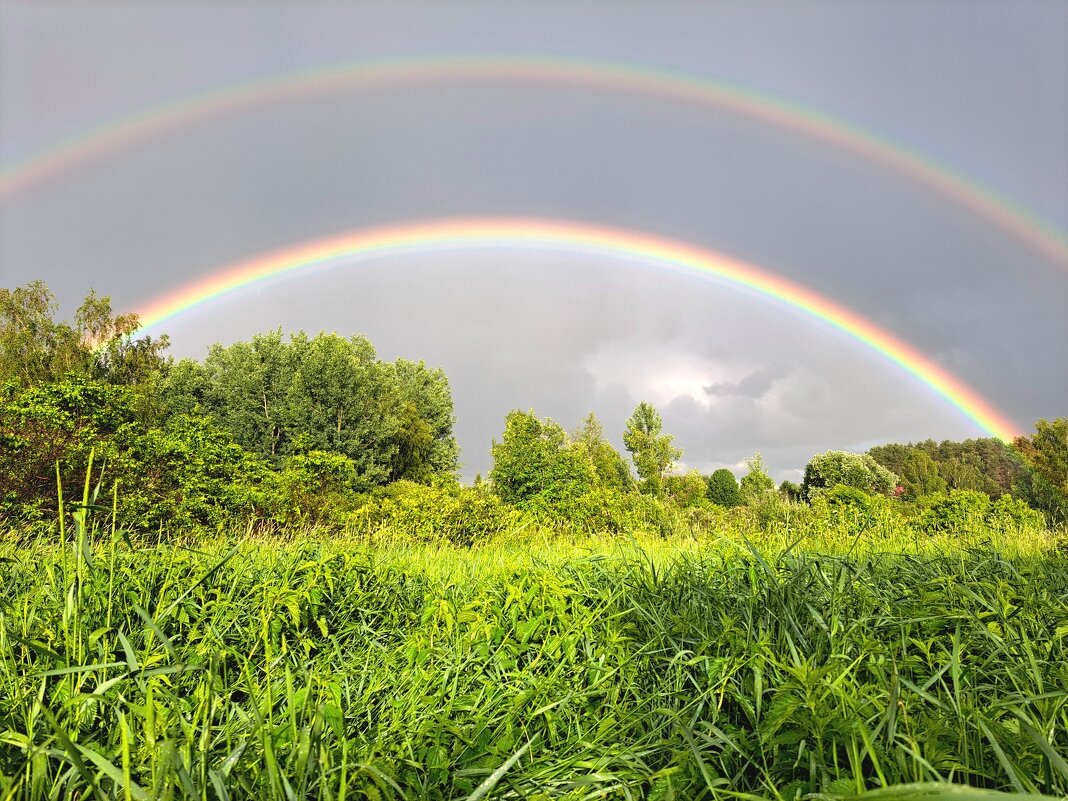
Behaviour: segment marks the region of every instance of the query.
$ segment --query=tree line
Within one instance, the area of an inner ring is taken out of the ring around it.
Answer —
[[[775,484],[758,452],[739,481],[725,468],[706,475],[676,471],[682,454],[653,405],[639,402],[621,435],[629,460],[615,449],[592,411],[573,432],[531,410],[508,413],[500,440],[491,443],[492,469],[471,488],[460,487],[453,403],[447,375],[419,361],[383,361],[366,337],[270,331],[245,342],[213,346],[203,361],[167,357],[168,338],[139,336],[136,315],[115,315],[108,298],[91,291],[70,322],[56,320],[55,298],[42,281],[12,290],[0,289],[0,527],[26,529],[54,522],[58,502],[57,475],[64,495],[75,495],[93,463],[90,479],[131,530],[212,530],[251,520],[283,526],[381,524],[454,530],[469,540],[473,531],[506,529],[524,515],[609,531],[662,526],[680,514],[777,503],[865,504],[875,497],[932,509],[951,498],[973,509],[1038,509],[1052,525],[1064,523],[1068,501],[1068,418],[1037,422],[1036,432],[1009,447],[995,439],[883,445],[862,454],[832,451],[812,457],[800,482]]]

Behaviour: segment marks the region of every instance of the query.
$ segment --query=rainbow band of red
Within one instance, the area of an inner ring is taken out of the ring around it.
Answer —
[[[0,201],[87,162],[196,123],[276,103],[361,89],[456,82],[526,82],[541,86],[554,85],[574,86],[718,109],[824,143],[877,164],[957,204],[1017,239],[1031,250],[1063,268],[1068,268],[1068,242],[1064,233],[1013,202],[949,166],[860,127],[805,106],[754,90],[649,67],[557,57],[519,56],[436,56],[330,66],[276,76],[265,80],[232,85],[111,122],[0,170]]]
[[[711,276],[748,289],[812,316],[843,332],[908,372],[961,412],[984,433],[1011,442],[1019,428],[972,389],[912,347],[853,312],[812,291],[745,262],[718,253],[671,240],[605,227],[537,219],[469,219],[414,223],[348,233],[295,246],[225,267],[209,278],[183,288],[139,309],[143,329],[153,328],[181,314],[257,282],[297,271],[335,267],[367,260],[408,254],[493,249],[548,250],[595,254]]]

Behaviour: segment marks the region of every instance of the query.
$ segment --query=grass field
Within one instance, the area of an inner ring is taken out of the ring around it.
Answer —
[[[1068,553],[1052,541],[962,544],[940,539],[909,546],[880,539],[791,543],[785,535],[751,542],[736,538],[544,538],[531,532],[472,549],[380,539],[372,543],[290,538],[144,546],[105,536],[98,542],[79,529],[73,546],[0,544],[0,798],[572,799],[831,798],[917,782],[949,782],[1011,792],[1068,794]],[[872,794],[871,799],[916,797],[917,788]]]

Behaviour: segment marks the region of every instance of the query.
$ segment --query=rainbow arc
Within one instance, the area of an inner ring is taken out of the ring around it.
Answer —
[[[833,327],[905,371],[946,401],[986,434],[1010,442],[1018,432],[1017,427],[982,396],[913,347],[858,314],[809,289],[746,262],[688,244],[631,231],[559,221],[523,218],[519,219],[467,219],[421,222],[352,232],[309,242],[263,255],[219,269],[212,276],[175,291],[138,310],[144,331],[246,287],[272,278],[417,253],[470,252],[488,249],[535,250],[599,255],[715,278],[753,291]]]
[[[871,131],[803,105],[751,89],[664,70],[609,62],[538,56],[434,56],[331,66],[281,75],[264,80],[236,84],[113,121],[21,161],[0,171],[0,202],[87,163],[196,124],[272,104],[365,89],[444,83],[527,83],[539,86],[572,86],[721,110],[828,145],[873,163],[960,206],[1062,268],[1068,269],[1068,237],[1015,203],[951,167]]]

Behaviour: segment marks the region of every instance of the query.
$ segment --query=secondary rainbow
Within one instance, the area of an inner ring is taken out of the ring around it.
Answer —
[[[665,268],[711,276],[751,290],[807,314],[838,329],[900,367],[934,391],[987,434],[1009,442],[1018,432],[1016,425],[973,390],[912,347],[853,312],[812,291],[741,260],[680,242],[613,228],[540,219],[465,219],[424,222],[358,231],[304,243],[222,268],[209,278],[185,287],[139,309],[143,330],[156,327],[178,315],[260,281],[302,271],[330,268],[405,254],[492,249],[541,250],[598,254]]]
[[[871,161],[960,205],[1058,265],[1068,269],[1068,240],[1063,233],[989,188],[942,163],[860,127],[788,100],[744,87],[648,67],[637,67],[611,62],[532,56],[436,56],[329,66],[280,75],[264,80],[235,84],[107,123],[0,171],[0,201],[83,164],[189,125],[275,103],[357,90],[404,85],[473,82],[574,86],[713,108],[816,140]]]

